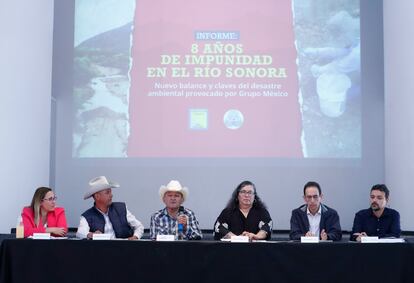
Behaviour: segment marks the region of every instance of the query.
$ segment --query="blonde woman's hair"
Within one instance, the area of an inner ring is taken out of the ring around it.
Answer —
[[[51,191],[52,191],[52,189],[47,187],[41,187],[37,188],[34,194],[32,199],[31,206],[30,206],[34,213],[34,218],[35,226],[37,226],[39,222],[40,216],[40,205],[42,201],[45,197],[48,192]]]

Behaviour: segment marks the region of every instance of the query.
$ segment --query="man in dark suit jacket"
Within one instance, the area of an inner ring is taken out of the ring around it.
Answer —
[[[304,187],[304,196],[305,204],[296,209],[293,210],[290,222],[291,227],[290,232],[290,240],[300,240],[301,236],[317,236],[322,240],[330,240],[337,241],[342,239],[342,233],[338,213],[333,209],[321,203],[322,197],[323,197],[320,186],[317,182],[308,182]]]

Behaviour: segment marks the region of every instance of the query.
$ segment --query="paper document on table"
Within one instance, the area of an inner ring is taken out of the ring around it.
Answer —
[[[378,241],[378,243],[404,243],[405,241],[405,239],[403,238],[380,238]]]

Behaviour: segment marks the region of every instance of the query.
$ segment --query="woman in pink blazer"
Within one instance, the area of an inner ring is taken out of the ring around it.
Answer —
[[[23,208],[22,217],[24,228],[24,237],[28,237],[33,235],[33,233],[50,233],[54,236],[61,237],[65,236],[67,232],[67,224],[64,209],[56,206],[56,197],[51,188],[45,187],[40,187],[35,192],[30,206]]]

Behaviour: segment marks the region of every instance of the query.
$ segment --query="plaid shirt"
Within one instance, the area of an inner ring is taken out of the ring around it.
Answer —
[[[166,208],[165,208],[155,213],[151,216],[150,227],[150,239],[156,239],[157,234],[164,235],[176,235],[177,219],[171,217],[168,213]],[[188,218],[187,225],[185,233],[185,239],[190,240],[196,240],[202,238],[202,234],[199,228],[199,224],[194,213],[190,210],[181,206],[179,209],[178,215],[184,215]]]

